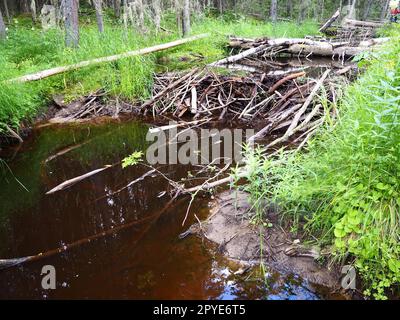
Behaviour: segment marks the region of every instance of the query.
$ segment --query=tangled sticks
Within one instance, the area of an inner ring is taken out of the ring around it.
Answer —
[[[306,138],[322,123],[326,113],[332,113],[333,108],[323,108],[318,96],[323,92],[327,102],[335,102],[337,98],[336,90],[339,83],[338,79],[344,78],[336,75],[328,78],[331,73],[329,69],[325,71],[319,80],[307,77],[305,72],[294,72],[278,76],[265,73],[251,73],[243,76],[238,74],[224,75],[219,75],[211,69],[206,68],[201,70],[196,69],[186,74],[174,73],[164,74],[156,76],[153,91],[153,98],[144,103],[140,108],[144,113],[151,112],[155,116],[168,114],[180,118],[192,118],[196,120],[206,118],[212,118],[220,120],[227,118],[247,123],[261,122],[266,126],[252,139],[254,140],[274,131],[281,131],[286,130],[284,141],[295,133],[305,133],[302,138]]]

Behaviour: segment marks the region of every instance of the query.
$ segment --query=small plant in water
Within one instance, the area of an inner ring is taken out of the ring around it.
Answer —
[[[122,168],[125,168],[129,166],[133,166],[139,163],[140,162],[143,155],[143,152],[141,151],[136,151],[131,154],[131,155],[127,157],[122,160]]]

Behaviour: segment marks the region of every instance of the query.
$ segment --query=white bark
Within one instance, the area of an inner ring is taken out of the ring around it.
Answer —
[[[65,28],[66,36],[65,41],[67,47],[77,47],[79,43],[79,27],[78,14],[79,0],[64,0],[64,10]]]
[[[278,3],[277,0],[271,0],[271,6],[270,13],[270,17],[273,22],[276,22],[277,18]]]
[[[190,33],[190,2],[189,0],[185,0],[184,2],[183,11],[183,18],[182,22],[183,22],[182,26],[183,36],[185,37],[189,35]]]
[[[6,28],[3,18],[1,10],[0,11],[0,40],[2,40],[6,39]]]
[[[95,7],[97,24],[99,32],[102,33],[104,32],[104,26],[102,8],[102,0],[93,0],[94,6]]]

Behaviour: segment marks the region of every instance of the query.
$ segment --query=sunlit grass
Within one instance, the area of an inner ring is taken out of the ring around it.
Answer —
[[[45,32],[33,25],[30,19],[16,18],[9,27],[8,39],[0,44],[0,131],[4,130],[4,123],[17,128],[22,120],[29,120],[35,116],[39,108],[44,106],[53,93],[63,93],[70,100],[101,88],[112,94],[127,99],[146,98],[150,95],[153,73],[161,67],[157,65],[158,58],[166,57],[162,67],[169,69],[180,69],[192,67],[197,64],[203,65],[221,58],[227,54],[226,35],[233,35],[250,37],[277,37],[281,36],[300,37],[317,32],[316,24],[308,22],[299,27],[294,23],[279,23],[275,25],[241,18],[237,20],[198,17],[193,20],[192,34],[211,33],[209,38],[191,43],[163,52],[141,57],[127,58],[111,63],[107,63],[70,72],[32,83],[22,84],[4,84],[5,80],[59,66],[66,65],[94,58],[107,56],[171,41],[181,38],[175,25],[174,14],[166,14],[163,19],[163,24],[173,32],[155,32],[150,25],[146,34],[138,34],[133,27],[127,31],[118,23],[106,17],[106,25],[104,34],[99,34],[95,24],[82,24],[80,30],[80,43],[78,49],[69,49],[64,46],[64,32],[60,29],[54,29]]]
[[[361,66],[367,68],[367,72],[353,85],[348,88],[346,96],[340,104],[340,120],[335,127],[329,126],[311,141],[306,152],[284,154],[274,159],[267,159],[259,154],[248,154],[249,182],[246,188],[251,194],[254,201],[260,203],[260,199],[267,199],[280,207],[281,216],[293,222],[301,221],[306,224],[297,224],[298,228],[314,239],[319,239],[320,244],[331,249],[335,261],[347,259],[346,263],[354,264],[365,282],[365,292],[377,299],[385,299],[390,292],[389,287],[393,289],[400,284],[400,251],[399,240],[400,231],[400,60],[400,28],[394,28],[391,32],[394,40],[377,52],[366,56]]]

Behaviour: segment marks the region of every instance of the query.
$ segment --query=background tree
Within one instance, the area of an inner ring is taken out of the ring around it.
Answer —
[[[64,9],[65,31],[65,42],[67,47],[77,47],[79,43],[79,23],[78,18],[79,0],[64,0]]]
[[[4,40],[6,37],[6,28],[3,18],[1,10],[0,11],[0,40]]]
[[[189,35],[190,33],[190,0],[184,0],[183,9],[183,17],[182,22],[183,22],[182,26],[183,36],[185,37]]]
[[[97,24],[99,32],[102,33],[104,32],[104,26],[102,8],[102,0],[93,0],[93,3],[95,8]]]
[[[271,0],[270,15],[271,21],[276,22],[277,20],[278,3],[278,1],[276,0]]]

